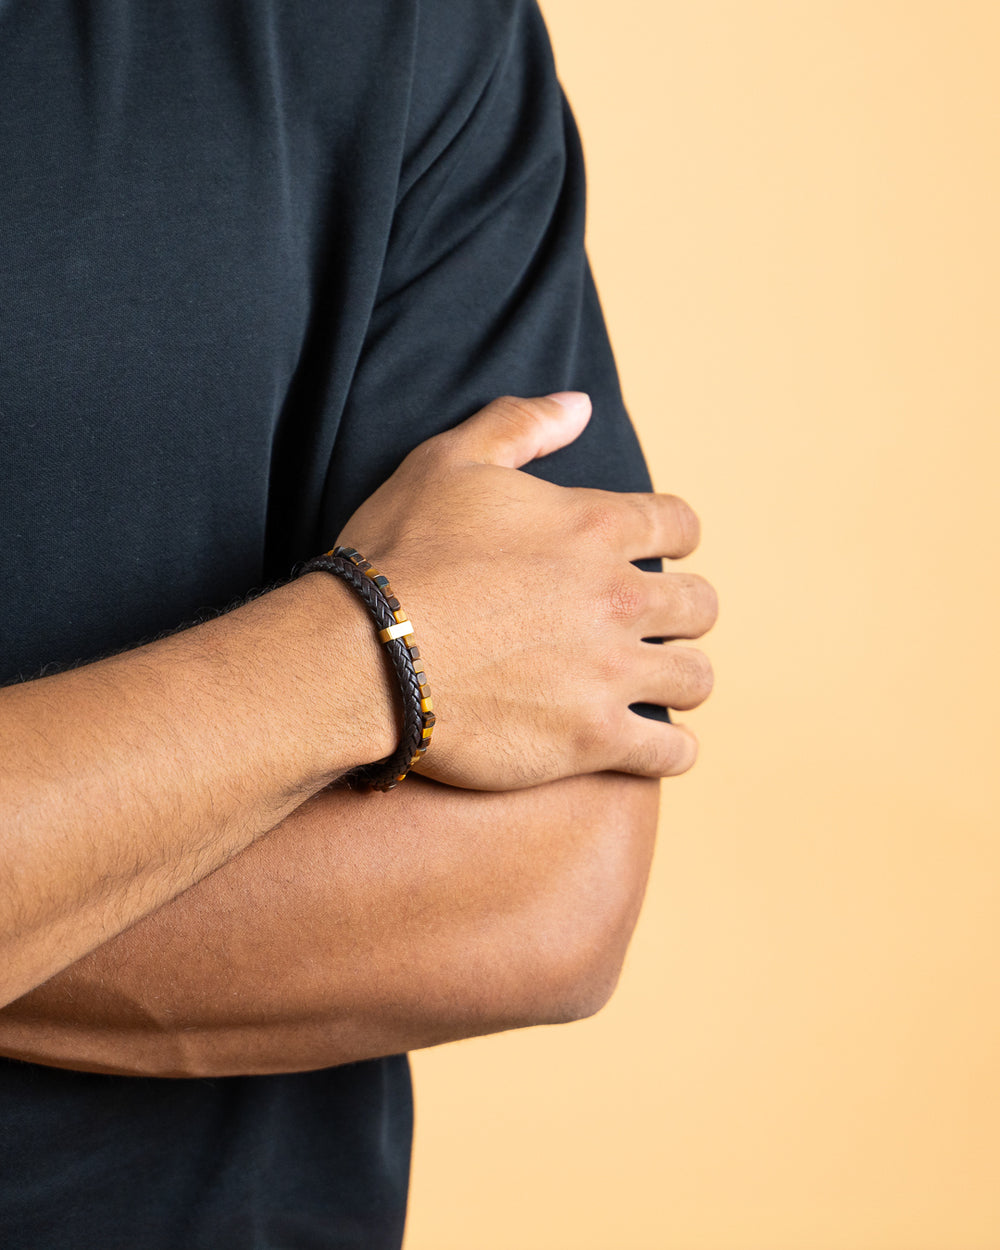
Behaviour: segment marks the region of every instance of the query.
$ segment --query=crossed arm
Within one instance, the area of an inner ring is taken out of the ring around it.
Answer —
[[[82,1070],[164,1076],[206,1076],[303,1070],[380,1056],[505,1029],[581,1018],[599,1009],[613,990],[641,902],[652,852],[659,783],[618,773],[600,773],[509,793],[461,791],[416,777],[384,797],[331,788],[313,797],[267,836],[164,907],[0,1012],[0,1054]]]
[[[436,501],[438,531],[487,511],[493,521],[444,546],[473,571],[491,567],[499,551],[510,568],[465,633],[485,637],[492,620],[505,620],[504,648],[496,655],[468,647],[439,621],[446,594],[415,575],[410,582],[436,671],[465,679],[447,705],[444,742],[435,746],[440,783],[419,777],[383,798],[326,788],[296,755],[318,735],[307,724],[329,633],[361,637],[344,602],[331,623],[328,579],[305,578],[223,618],[117,659],[6,692],[3,726],[10,746],[8,876],[14,898],[5,944],[15,961],[0,1029],[0,1053],[68,1067],[167,1075],[289,1071],[341,1063],[513,1027],[575,1018],[596,1011],[613,987],[638,910],[651,853],[657,778],[691,767],[693,736],[680,725],[650,725],[626,709],[635,702],[694,708],[711,688],[706,658],[688,647],[650,647],[643,639],[700,637],[715,619],[714,591],[694,574],[639,572],[628,561],[648,554],[685,555],[697,541],[692,513],[676,498],[565,490],[461,453],[484,437],[487,457],[537,455],[543,412],[556,431],[567,429],[553,401],[498,401],[455,431],[424,443],[350,520],[374,551],[383,525],[393,537],[391,567],[406,567],[407,499]],[[384,734],[389,722],[376,654],[356,667],[370,676],[355,719],[343,689],[327,714],[358,738],[374,705]],[[590,628],[567,650],[566,603],[589,606]],[[317,768],[336,733],[332,727],[307,752]],[[531,599],[531,615],[508,610]]]

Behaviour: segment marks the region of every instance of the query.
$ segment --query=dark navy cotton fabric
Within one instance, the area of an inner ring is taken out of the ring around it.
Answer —
[[[623,405],[583,247],[584,185],[580,151],[536,5],[518,0],[0,0],[0,682],[18,681],[136,643],[287,575],[293,564],[329,546],[344,520],[420,440],[461,420],[497,394],[587,389],[596,415],[582,438],[532,470],[560,483],[647,490],[649,480]],[[404,1217],[412,1117],[407,1063],[403,1057],[299,1075],[174,1082],[89,1075],[0,1060],[0,1244],[7,1250],[300,1250],[315,1247],[398,1248]]]

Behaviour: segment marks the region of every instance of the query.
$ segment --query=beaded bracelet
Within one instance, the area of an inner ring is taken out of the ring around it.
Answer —
[[[403,707],[403,729],[400,744],[394,753],[371,765],[361,766],[343,778],[352,787],[389,791],[403,780],[428,749],[435,720],[429,686],[413,633],[413,627],[392,591],[387,578],[353,548],[339,546],[329,552],[309,561],[298,570],[298,577],[314,571],[327,571],[348,582],[365,602],[378,627],[378,639],[386,646],[399,684]]]

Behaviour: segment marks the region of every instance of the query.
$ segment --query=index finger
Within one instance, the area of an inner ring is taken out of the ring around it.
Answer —
[[[693,552],[700,541],[700,522],[698,516],[686,501],[676,495],[644,493],[622,493],[619,497],[626,509],[623,517],[626,554],[629,560],[660,557],[680,558]]]

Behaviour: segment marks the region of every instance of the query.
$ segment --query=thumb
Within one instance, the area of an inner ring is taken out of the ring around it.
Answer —
[[[538,398],[500,397],[452,430],[448,437],[454,451],[459,455],[478,462],[516,468],[567,445],[576,439],[588,423],[592,411],[590,398],[582,392],[562,392]]]

